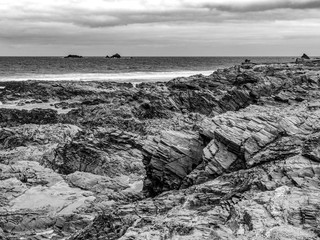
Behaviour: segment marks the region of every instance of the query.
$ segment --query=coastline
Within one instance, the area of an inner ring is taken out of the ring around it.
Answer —
[[[42,75],[40,74],[36,75],[24,76],[20,76],[12,77],[12,76],[0,78],[0,82],[21,81],[69,81],[73,82],[82,81],[89,82],[93,81],[118,82],[134,82],[132,83],[141,82],[150,82],[165,81],[169,81],[174,78],[179,77],[187,77],[192,75],[196,75],[200,74],[207,75],[211,74],[214,70],[201,70],[199,71],[183,71],[161,72],[135,72],[113,73],[81,73],[59,74],[46,74]]]
[[[99,57],[95,57],[75,59],[63,59],[56,57],[0,57],[0,81],[21,80],[52,80],[56,81],[61,80],[76,80],[91,81],[95,80],[112,81],[119,81],[123,82],[128,81],[141,81],[167,81],[177,77],[194,75],[201,73],[205,75],[209,75],[215,70],[221,68],[230,67],[234,65],[239,64],[248,57],[138,57],[131,59],[107,59]],[[293,60],[287,57],[255,57],[251,60],[260,63],[265,62],[284,62]]]
[[[317,224],[320,206],[320,169],[318,149],[320,116],[320,65],[302,61],[298,63],[257,64],[249,63],[217,70],[208,75],[198,75],[187,77],[178,77],[167,82],[146,82],[138,84],[100,81],[44,81],[0,82],[0,103],[0,165],[1,175],[0,236],[22,238],[30,237],[81,240],[95,236],[124,240],[166,236],[170,239],[204,239],[209,236],[225,239],[270,239],[274,236],[288,236],[292,239],[315,239],[319,235]],[[9,103],[12,108],[3,108]]]

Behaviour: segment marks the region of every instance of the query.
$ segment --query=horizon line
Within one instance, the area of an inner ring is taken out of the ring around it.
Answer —
[[[222,55],[218,56],[210,55],[159,55],[161,56],[153,55],[121,55],[121,57],[299,57],[299,55]],[[0,57],[62,57],[62,58],[69,55],[0,55]],[[80,55],[78,56],[87,57],[99,57],[106,58],[107,55]],[[315,57],[319,57],[317,56],[312,56]],[[307,56],[311,56],[313,55],[309,55]]]

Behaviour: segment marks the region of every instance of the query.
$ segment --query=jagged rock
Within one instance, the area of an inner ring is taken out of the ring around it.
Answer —
[[[290,103],[289,102],[291,96],[290,95],[292,94],[282,91],[281,92],[273,98],[277,101],[278,101],[286,103]]]
[[[313,160],[314,161],[320,162],[320,151],[319,147],[320,137],[318,133],[316,133],[312,135],[304,142],[304,144],[302,152],[303,155]]]
[[[160,239],[164,236],[168,239],[212,239],[212,237],[223,239],[270,239],[274,237],[298,239],[317,239],[317,218],[319,202],[314,188],[319,182],[319,163],[314,163],[303,157],[299,156],[275,163],[269,163],[264,166],[258,166],[250,169],[222,175],[214,180],[184,190],[168,192],[160,195],[153,199],[147,199],[135,205],[125,205],[117,208],[111,216],[117,216],[118,220],[128,224],[117,228],[102,228],[107,225],[100,216],[93,224],[72,239],[82,239],[90,233],[94,233],[101,237],[114,236],[121,239],[143,239],[147,238]],[[301,185],[302,181],[307,184]],[[314,182],[310,186],[309,182]]]
[[[5,109],[1,109],[0,114],[0,125],[3,126],[13,126],[19,124],[50,124],[57,123],[58,121],[57,111],[50,109],[33,109],[29,111],[27,110]]]
[[[140,119],[135,118],[133,113],[132,108],[125,106],[119,106],[115,103],[112,107],[111,104],[85,105],[81,105],[83,107],[72,110],[65,115],[61,117],[61,121],[66,123],[77,124],[81,124],[81,125],[89,128],[98,126],[112,128],[117,127],[122,130],[141,133],[144,132],[144,125]]]
[[[58,145],[58,144],[62,144],[70,141],[74,138],[81,132],[80,128],[72,125],[56,124],[52,125],[48,124],[44,125],[39,125],[27,124],[25,125],[20,125],[16,127],[6,128],[0,128],[0,163],[11,164],[21,161],[36,161],[41,162],[45,156],[54,152]]]
[[[97,217],[92,224],[88,230],[88,228],[76,235],[71,237],[70,240],[74,240],[76,239],[80,240],[91,239],[101,239],[103,238],[112,240],[119,239],[129,227],[132,223],[130,220],[128,223],[123,221],[123,219],[118,216],[117,216],[110,214],[105,214]]]
[[[310,59],[310,57],[304,53],[301,57],[301,58],[306,59]]]
[[[212,140],[209,144],[203,151],[203,158],[204,162],[203,171],[196,170],[197,174],[193,173],[184,181],[199,182],[198,177],[204,181],[214,178],[220,175],[224,172],[235,171],[248,168],[263,163],[285,158],[299,154],[303,151],[305,156],[313,156],[317,153],[307,149],[318,140],[310,140],[304,144],[306,136],[312,133],[312,125],[319,123],[319,111],[309,112],[306,107],[297,108],[296,106],[282,108],[270,107],[262,107],[252,106],[243,111],[233,113],[231,112],[220,115],[212,119],[212,123],[207,125],[201,130],[203,135]]]
[[[147,177],[144,183],[144,189],[147,193],[149,195],[153,196],[164,191],[172,189],[177,189],[179,188],[184,177],[194,169],[201,162],[202,144],[200,136],[193,132],[184,132],[164,131],[160,136],[146,141],[143,147],[144,164],[146,167],[147,173]]]
[[[45,168],[41,166],[37,162],[25,161],[20,161],[16,163],[9,166],[9,165],[0,164],[1,174],[0,180],[11,179],[17,178],[19,180],[23,183],[30,185],[42,185],[51,186],[58,182],[64,179],[58,174],[54,173],[51,169]]]
[[[17,235],[26,231],[43,231],[54,226],[57,219],[61,216],[68,217],[77,213],[77,208],[83,207],[87,204],[95,199],[90,192],[74,188],[70,188],[60,175],[47,168],[40,166],[39,163],[21,161],[9,166],[0,164],[0,168],[1,176],[0,180],[1,184],[0,213],[0,225],[5,232]],[[80,216],[73,224],[77,225],[76,221],[81,221],[83,225],[89,221],[86,216]]]
[[[101,176],[89,173],[80,172],[76,172],[72,174],[69,174],[66,178],[71,185],[82,189],[89,190],[100,195],[107,195],[109,199],[113,199],[117,200],[127,193],[137,193],[141,192],[143,183],[142,179],[137,176],[132,179],[128,176],[123,175],[118,177],[112,178],[104,176]],[[116,194],[120,192],[122,194]]]
[[[320,119],[319,66],[311,60],[299,63],[269,64],[246,64],[216,71],[209,76],[197,75],[185,78],[177,78],[165,83],[146,83],[137,85],[101,82],[40,82],[32,81],[16,83],[11,82],[1,83],[1,101],[6,105],[22,101],[29,107],[33,104],[44,104],[47,100],[59,110],[52,119],[44,117],[41,111],[26,121],[24,112],[8,111],[9,117],[3,117],[0,130],[0,196],[0,224],[5,238],[32,238],[35,233],[40,238],[73,239],[225,239],[319,239],[319,190],[320,166],[318,148]],[[62,107],[72,111],[61,112]],[[17,117],[13,123],[7,119]],[[55,198],[55,203],[45,204]],[[40,202],[33,198],[44,199]]]
[[[142,153],[135,146],[135,141],[136,135],[112,129],[105,130],[101,129],[96,129],[96,132],[91,135],[92,142],[87,135],[80,135],[79,138],[65,144],[61,144],[52,152],[46,155],[42,160],[43,164],[57,171],[62,174],[69,174],[78,171],[86,172],[113,177],[119,174],[127,175],[132,173],[143,174],[144,170],[142,162]]]

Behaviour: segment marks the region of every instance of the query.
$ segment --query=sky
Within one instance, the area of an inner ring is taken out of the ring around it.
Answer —
[[[111,55],[117,52],[126,56],[298,56],[305,52],[312,56],[320,56],[320,0],[0,0],[0,56],[63,56],[69,54],[77,54],[85,56],[100,56]]]

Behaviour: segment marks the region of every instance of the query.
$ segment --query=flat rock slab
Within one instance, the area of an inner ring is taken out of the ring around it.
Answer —
[[[78,208],[83,207],[95,200],[95,198],[90,191],[84,191],[78,188],[71,188],[65,181],[60,181],[53,185],[54,186],[46,187],[40,186],[32,187],[25,192],[20,196],[9,203],[11,211],[15,211],[28,209],[32,211],[42,210],[47,212],[51,215],[67,215],[76,212]]]

